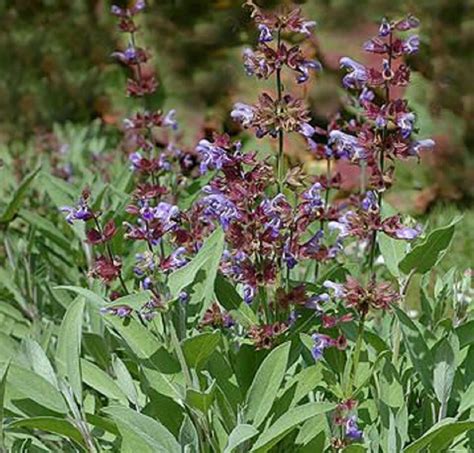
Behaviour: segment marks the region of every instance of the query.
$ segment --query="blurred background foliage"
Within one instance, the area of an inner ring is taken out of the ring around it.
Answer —
[[[323,62],[325,71],[309,88],[307,93],[316,124],[322,126],[343,106],[344,94],[340,87],[339,57],[347,55],[369,62],[360,47],[383,16],[394,17],[411,12],[421,19],[422,51],[409,62],[414,70],[413,82],[406,95],[418,113],[422,137],[434,136],[438,145],[434,154],[424,158],[428,165],[399,172],[400,191],[393,195],[394,203],[416,213],[424,213],[441,201],[466,206],[474,201],[474,130],[472,126],[474,109],[473,74],[474,24],[474,0],[299,0],[308,17],[318,20],[317,30],[309,50]],[[112,51],[126,45],[116,31],[110,12],[111,0],[0,0],[0,140],[17,162],[18,177],[32,166],[25,159],[26,148],[35,150],[62,149],[57,136],[47,135],[67,124],[81,126],[93,124],[92,133],[111,138],[109,149],[113,149],[119,138],[116,127],[132,106],[123,93],[125,75],[110,56]],[[144,23],[139,36],[154,57],[150,62],[159,73],[160,89],[152,101],[154,107],[177,108],[184,139],[191,147],[206,130],[226,130],[231,133],[238,132],[228,118],[230,107],[236,99],[248,101],[255,98],[262,84],[245,77],[240,58],[243,45],[255,43],[255,36],[241,0],[148,0],[148,12],[140,18]],[[311,164],[310,156],[296,148],[291,157]],[[286,0],[261,1],[259,5],[273,7]]]

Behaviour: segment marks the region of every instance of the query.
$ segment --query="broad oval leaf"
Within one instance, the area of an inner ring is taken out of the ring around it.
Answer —
[[[79,297],[72,302],[65,314],[59,330],[57,351],[56,355],[58,371],[61,377],[66,377],[78,401],[82,401],[82,382],[80,362],[80,358],[82,334],[82,324],[85,302],[83,298]]]
[[[335,408],[335,405],[331,403],[316,402],[314,403],[308,403],[304,405],[293,408],[283,415],[273,424],[260,435],[257,440],[251,451],[261,453],[268,451],[282,439],[298,425],[308,419],[315,416],[324,414]]]
[[[235,449],[254,437],[260,432],[253,426],[248,424],[238,424],[232,431],[229,436],[228,442],[225,448],[224,453],[232,453]]]
[[[58,434],[74,441],[84,447],[86,446],[80,431],[69,421],[61,418],[43,416],[45,417],[35,417],[17,420],[9,424],[7,428],[26,428]]]
[[[456,225],[461,219],[461,217],[457,217],[448,225],[444,227],[436,229],[430,233],[423,243],[414,247],[400,263],[399,268],[406,274],[412,272],[424,274],[433,268],[441,259],[444,255],[449,247],[453,237]]]
[[[141,451],[141,453],[147,452],[154,453],[181,453],[181,448],[179,444],[172,434],[159,422],[147,416],[125,407],[115,406],[110,406],[102,410],[107,414],[112,417],[117,424],[119,430],[122,437],[122,453]]]
[[[182,346],[183,352],[188,366],[198,369],[205,365],[205,364],[219,344],[221,338],[220,333],[217,331],[210,333],[203,333],[190,338],[183,341]]]
[[[436,424],[422,436],[403,450],[404,453],[417,453],[430,446],[436,446],[436,451],[444,451],[443,449],[449,446],[454,439],[458,436],[474,429],[474,421],[457,421],[454,419],[445,419]]]
[[[408,317],[401,309],[395,308],[395,312],[400,323],[401,330],[405,341],[404,343],[408,351],[412,363],[415,369],[419,374],[422,382],[424,386],[428,391],[432,390],[433,364],[433,359],[432,354],[415,322]]]
[[[245,420],[252,423],[256,428],[264,421],[271,409],[275,400],[278,391],[282,383],[285,373],[287,365],[291,343],[287,342],[279,346],[275,349],[264,359],[257,372],[250,388],[247,394],[246,401],[247,405],[245,415]]]
[[[82,374],[84,383],[88,385],[109,399],[116,400],[125,405],[127,405],[128,401],[127,397],[116,382],[103,370],[89,361],[82,359],[81,362]]]

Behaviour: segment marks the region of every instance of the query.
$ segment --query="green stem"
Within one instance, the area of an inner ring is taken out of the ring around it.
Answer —
[[[365,314],[363,314],[359,322],[359,326],[358,331],[354,352],[353,360],[352,375],[351,374],[349,389],[351,395],[355,385],[357,372],[359,364],[361,351],[363,340],[365,324]]]
[[[189,388],[193,388],[193,383],[191,374],[186,362],[183,351],[175,330],[172,320],[169,316],[165,316],[165,321],[166,319],[168,325],[172,344],[174,348],[177,355],[178,360],[182,369],[186,384]]]

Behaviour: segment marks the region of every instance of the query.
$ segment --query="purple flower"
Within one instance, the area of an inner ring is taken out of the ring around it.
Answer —
[[[400,127],[403,138],[406,139],[409,137],[413,130],[414,125],[416,118],[414,114],[410,112],[411,113],[406,113],[400,116],[397,121],[397,125]]]
[[[379,209],[377,197],[374,191],[368,191],[365,195],[365,196],[361,203],[361,206],[364,211],[376,211]]]
[[[383,18],[382,22],[379,28],[379,36],[382,37],[386,37],[390,34],[391,30],[391,26],[389,22],[388,22],[386,18]]]
[[[306,35],[310,35],[312,33],[311,29],[315,27],[316,27],[317,23],[316,21],[302,21],[301,25],[299,27],[296,31]]]
[[[125,64],[129,64],[134,63],[136,62],[138,58],[138,54],[137,49],[132,46],[128,46],[123,52],[117,51],[112,53],[111,56],[118,59],[120,61]]]
[[[286,243],[284,247],[283,254],[283,260],[286,264],[288,269],[293,269],[298,263],[298,262],[295,256],[291,251],[289,245]]]
[[[117,316],[120,318],[125,318],[130,317],[133,311],[132,308],[126,305],[120,305],[118,306],[108,307],[104,307],[100,309],[101,313],[104,314],[108,314]]]
[[[338,221],[331,221],[328,223],[328,227],[330,231],[338,230],[338,237],[340,238],[344,238],[350,235],[350,226],[348,216],[352,215],[352,211],[348,211],[347,213],[339,217]]]
[[[322,357],[325,349],[331,345],[330,342],[329,338],[325,335],[314,333],[312,337],[314,343],[311,352],[313,357],[315,361],[319,361]]]
[[[199,141],[196,150],[201,156],[200,170],[201,174],[205,173],[209,169],[216,169],[220,170],[223,166],[229,159],[226,154],[226,150],[205,139]]]
[[[147,290],[152,288],[153,284],[151,279],[150,277],[147,277],[142,281],[142,285],[143,289]]]
[[[305,83],[309,78],[309,70],[322,71],[322,66],[320,62],[316,60],[306,60],[297,67],[297,71],[301,74],[297,77],[297,83],[300,84]]]
[[[65,206],[60,208],[60,211],[66,213],[66,220],[69,224],[73,224],[75,220],[87,221],[93,218],[93,214],[89,207],[85,204],[83,200],[80,200],[78,206],[74,207]]]
[[[318,230],[302,247],[302,251],[307,255],[311,255],[315,254],[320,250],[321,246],[321,242],[323,238],[324,234],[324,230]]]
[[[178,124],[176,118],[176,110],[172,108],[166,115],[163,120],[163,126],[172,128],[173,130],[177,130],[178,126]]]
[[[167,260],[167,269],[177,269],[183,266],[187,263],[187,259],[184,255],[186,254],[186,249],[183,247],[179,247],[171,254]]]
[[[328,250],[328,258],[334,259],[343,249],[343,243],[341,238],[338,238],[334,244]]]
[[[329,137],[328,144],[330,145],[335,144],[338,156],[341,157],[350,159],[357,158],[364,158],[366,154],[364,148],[360,145],[357,137],[344,133],[338,130],[334,130],[330,132]]]
[[[189,294],[185,291],[181,291],[178,297],[178,299],[181,303],[186,304],[189,300]]]
[[[411,240],[415,239],[421,234],[422,230],[421,225],[417,225],[417,226],[413,228],[409,227],[402,227],[396,230],[395,232],[395,236],[399,239],[407,240]]]
[[[351,415],[353,416],[348,417],[345,425],[345,436],[353,440],[359,440],[362,438],[363,434],[362,430],[360,430],[357,424],[357,419],[356,415]]]
[[[175,226],[177,217],[178,219],[180,212],[178,207],[169,203],[164,202],[160,202],[154,210],[154,218],[160,220],[164,225],[164,229],[168,230]]]
[[[202,199],[202,203],[205,205],[204,215],[213,218],[217,219],[225,230],[230,226],[231,221],[236,220],[240,217],[236,207],[234,203],[228,199],[221,193],[217,192],[207,196]]]
[[[140,211],[140,217],[147,222],[153,221],[154,217],[154,208],[150,207],[148,203],[149,202],[145,202],[141,208]]]
[[[435,144],[434,140],[430,139],[422,139],[424,140],[419,140],[414,142],[411,146],[409,150],[409,155],[415,156],[419,156],[419,153],[421,149],[427,149],[431,150],[435,145]]]
[[[167,157],[163,152],[159,157],[158,160],[158,164],[160,169],[168,171],[171,170],[171,165]]]
[[[132,164],[130,168],[133,170],[138,170],[140,167],[140,165],[142,158],[141,154],[138,152],[134,152],[129,155],[129,160],[131,163]]]
[[[334,297],[337,298],[342,298],[344,294],[343,284],[333,282],[329,280],[327,280],[323,282],[323,286],[328,289],[332,290],[334,293]]]
[[[415,16],[411,15],[410,14],[407,18],[400,21],[396,24],[396,28],[401,31],[407,31],[411,29],[417,28],[420,24],[420,21]]]
[[[240,122],[244,127],[248,127],[252,121],[254,116],[254,107],[250,105],[238,102],[238,103],[234,104],[233,110],[231,112],[231,117],[235,120]]]
[[[407,40],[403,42],[402,49],[405,54],[409,55],[415,53],[419,51],[420,41],[419,36],[417,35],[412,35],[414,36],[410,36]]]
[[[365,51],[373,53],[386,53],[388,49],[387,45],[377,38],[373,38],[368,41],[364,43],[363,48]]]
[[[382,129],[387,125],[386,120],[384,116],[379,114],[376,118],[375,120],[375,124],[378,129]]]
[[[123,9],[116,5],[112,5],[111,8],[111,13],[114,15],[119,16],[123,15],[124,12]]]
[[[367,69],[361,64],[348,57],[344,57],[340,59],[340,67],[349,71],[344,77],[343,80],[343,84],[345,88],[363,88],[367,82],[368,78]]]
[[[143,0],[136,0],[136,1],[132,10],[135,13],[139,12],[145,9],[146,5],[146,2]]]
[[[248,304],[252,303],[253,300],[255,296],[255,288],[250,285],[246,284],[245,283],[243,290],[243,298],[245,303]]]
[[[317,209],[324,207],[324,202],[321,195],[322,190],[322,186],[319,182],[315,182],[309,189],[303,193],[302,197],[306,202],[304,207],[305,213],[310,213],[312,210]]]
[[[299,132],[307,138],[311,138],[315,133],[315,130],[313,126],[312,126],[308,123],[301,123],[300,126]]]
[[[259,32],[260,32],[258,40],[261,43],[272,42],[273,38],[271,31],[268,26],[267,26],[263,24],[259,24],[258,27]]]
[[[359,101],[362,103],[367,102],[371,102],[375,99],[375,95],[373,91],[366,87],[365,86],[359,96]]]
[[[293,326],[296,322],[299,316],[298,315],[295,310],[291,310],[288,316],[288,320],[287,321],[289,325],[289,326]]]
[[[319,312],[323,312],[322,311],[321,303],[322,305],[330,300],[330,296],[326,293],[322,293],[322,294],[312,296],[305,304],[305,308],[313,309]]]

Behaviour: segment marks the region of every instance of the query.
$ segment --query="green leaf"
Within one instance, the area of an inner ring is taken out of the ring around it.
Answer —
[[[72,186],[68,184],[63,180],[43,171],[41,174],[41,185],[45,190],[48,194],[51,199],[58,209],[64,206],[71,205],[76,199],[78,195]]]
[[[196,429],[189,416],[187,414],[183,420],[179,433],[179,442],[182,448],[182,451],[192,453],[199,453],[199,438],[198,433]]]
[[[71,241],[67,238],[63,234],[53,223],[46,218],[38,215],[36,213],[23,209],[19,210],[19,216],[25,221],[39,230],[43,236],[49,239],[55,243],[65,251],[69,251],[71,247]]]
[[[7,377],[9,371],[10,363],[7,363],[6,367],[2,371],[0,382],[0,450],[5,449],[4,438],[4,431],[3,427],[4,417],[4,409],[5,411],[4,401]]]
[[[329,403],[316,402],[314,403],[309,403],[293,408],[283,415],[273,424],[260,435],[257,440],[251,451],[260,453],[267,452],[297,426],[301,423],[310,418],[315,416],[324,414],[329,411],[334,409],[336,405]]]
[[[46,354],[41,347],[37,342],[28,338],[23,340],[22,344],[29,362],[34,372],[44,378],[48,381],[55,387],[59,390],[56,374]]]
[[[408,351],[412,364],[419,375],[426,390],[432,390],[433,362],[432,354],[427,345],[419,329],[413,320],[412,320],[401,310],[395,307],[395,312],[398,318],[405,343],[404,343]]]
[[[252,423],[256,428],[261,425],[265,420],[272,407],[276,397],[277,392],[281,385],[285,374],[291,344],[287,342],[272,350],[259,367],[251,386],[247,394],[246,401],[247,405],[245,415],[245,420]]]
[[[110,324],[119,334],[134,354],[141,359],[147,359],[157,352],[161,345],[155,336],[134,318],[124,320],[112,315],[108,315],[104,317],[109,325]]]
[[[135,310],[140,310],[144,304],[150,301],[152,297],[151,291],[143,291],[143,292],[131,294],[121,297],[117,299],[112,302],[107,304],[107,307],[112,307],[124,305],[128,306]]]
[[[13,220],[17,213],[24,199],[31,184],[40,170],[40,168],[38,168],[32,172],[25,177],[9,202],[0,218],[0,224],[7,224]]]
[[[245,303],[237,292],[235,288],[225,277],[220,274],[218,274],[215,281],[215,286],[214,288],[216,296],[219,302],[239,324],[247,328],[258,323],[257,317],[251,308]]]
[[[203,333],[187,339],[182,342],[183,352],[188,366],[198,369],[202,368],[210,357],[220,342],[221,337],[219,332],[217,331],[210,333]]]
[[[88,385],[109,399],[116,400],[124,405],[128,405],[128,399],[119,386],[106,372],[87,360],[81,359],[81,365],[83,381]]]
[[[136,386],[131,375],[123,361],[119,357],[114,357],[113,362],[113,367],[117,380],[117,384],[126,395],[130,402],[132,402],[136,406],[138,406],[138,395]]]
[[[67,413],[67,408],[60,392],[55,387],[42,377],[32,371],[11,363],[7,378],[7,393],[8,399],[14,403],[16,400],[29,399],[37,404],[41,405],[50,410],[59,413]]]
[[[363,453],[367,452],[367,449],[363,446],[359,444],[353,444],[346,447],[341,451],[344,453]],[[396,450],[391,450],[394,451]]]
[[[461,399],[460,405],[458,411],[459,414],[461,415],[467,410],[473,407],[474,405],[474,381],[470,383],[470,384],[466,391],[462,394]]]
[[[224,244],[224,233],[222,228],[217,228],[206,240],[196,256],[186,265],[172,273],[169,277],[168,283],[172,299],[177,298],[180,292],[197,280],[197,282],[193,287],[190,303],[197,304],[202,302],[202,306],[200,310],[200,317],[206,311],[214,296],[214,284],[222,255]]]
[[[181,453],[181,449],[179,444],[170,432],[161,424],[155,420],[145,415],[138,413],[131,409],[125,407],[111,406],[102,410],[107,414],[112,417],[117,424],[119,430],[122,437],[122,447],[121,452],[126,453],[132,453],[138,451],[142,453]]]
[[[214,400],[215,394],[215,382],[204,392],[192,389],[187,389],[186,396],[186,402],[192,407],[200,411],[206,415],[211,407]]]
[[[82,403],[82,384],[80,360],[83,314],[85,303],[84,299],[81,297],[74,300],[70,305],[65,314],[59,330],[57,351],[56,355],[58,372],[60,376],[67,379],[78,401]]]
[[[459,346],[454,350],[454,341],[444,338],[436,349],[434,356],[435,362],[433,376],[433,384],[436,396],[441,405],[441,416],[444,417],[447,409],[447,404],[450,396],[456,370],[456,355],[459,350]]]
[[[387,405],[393,408],[397,408],[402,407],[404,400],[404,395],[403,388],[399,380],[398,374],[396,369],[388,358],[385,361],[379,377],[380,392],[379,399]]]
[[[232,453],[235,449],[243,444],[258,434],[258,430],[254,426],[247,424],[238,424],[232,431],[229,436],[227,444],[225,448],[224,453]]]
[[[402,240],[393,239],[385,234],[378,234],[377,237],[378,244],[386,266],[391,274],[396,278],[400,277],[399,264],[403,258],[406,254],[406,243]]]
[[[432,451],[445,451],[444,448],[448,447],[455,438],[460,435],[474,429],[474,421],[457,421],[454,419],[449,419],[447,418],[436,424],[418,439],[404,449],[404,453],[417,453],[428,447],[432,446],[435,449]]]
[[[107,304],[106,303],[105,300],[94,292],[88,289],[76,286],[58,286],[53,289],[58,290],[66,290],[71,291],[79,295],[83,295],[86,300],[88,300],[93,303],[96,308],[99,309]]]
[[[36,417],[18,420],[13,422],[8,425],[8,429],[19,428],[24,428],[49,432],[58,434],[72,440],[85,447],[85,443],[80,431],[70,422],[67,420],[54,417],[42,416],[40,417]]]
[[[433,268],[442,258],[449,247],[453,237],[456,225],[462,218],[457,216],[449,225],[433,230],[422,244],[415,246],[400,263],[399,268],[406,274],[412,272],[424,274]]]

